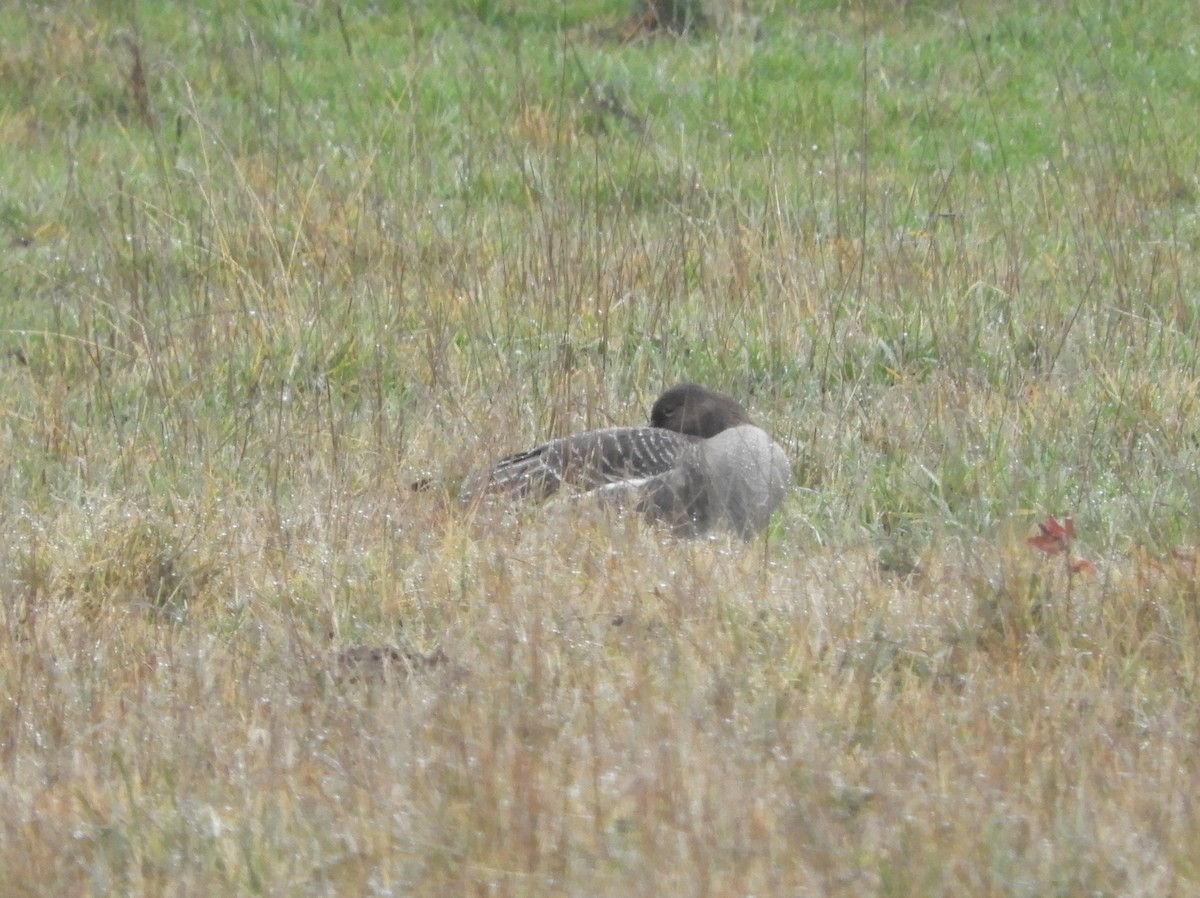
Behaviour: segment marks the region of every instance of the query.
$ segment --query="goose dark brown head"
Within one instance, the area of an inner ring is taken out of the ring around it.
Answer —
[[[725,430],[751,422],[745,410],[733,397],[696,384],[686,383],[670,388],[660,395],[651,409],[650,426],[665,429],[692,436],[710,438]]]

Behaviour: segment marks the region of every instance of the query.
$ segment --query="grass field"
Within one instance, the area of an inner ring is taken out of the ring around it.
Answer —
[[[635,28],[630,0],[115,2],[9,3],[0,24],[0,758],[0,895],[795,896],[1190,896],[1200,894],[1200,103],[1200,10],[1185,4],[730,0],[686,37]],[[661,388],[687,379],[738,394],[790,453],[795,477],[790,497],[762,539],[678,541],[639,522],[554,506],[475,516],[453,500],[460,478],[496,455],[585,427],[640,423]],[[1077,535],[1067,553],[1047,554],[1026,539],[1069,513]],[[397,658],[377,676],[372,649]]]

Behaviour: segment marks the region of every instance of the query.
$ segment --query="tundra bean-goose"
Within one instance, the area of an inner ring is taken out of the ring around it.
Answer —
[[[666,390],[653,404],[648,426],[603,428],[561,438],[503,458],[466,479],[460,496],[469,503],[494,498],[522,501],[542,501],[562,491],[635,507],[650,521],[663,522],[679,535],[698,536],[713,530],[727,530],[749,539],[764,528],[786,494],[792,471],[783,449],[751,421],[745,410],[733,397],[695,384],[682,384]]]

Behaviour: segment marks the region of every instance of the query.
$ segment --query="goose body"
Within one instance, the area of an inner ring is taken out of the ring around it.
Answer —
[[[726,529],[748,539],[764,528],[786,494],[791,476],[791,468],[783,449],[750,420],[743,408],[732,397],[694,384],[683,384],[667,390],[653,404],[649,426],[604,428],[561,438],[504,458],[467,479],[460,494],[467,501],[504,496],[512,500],[542,501],[563,490],[635,507],[649,520],[664,523],[680,535],[697,536],[715,529]]]

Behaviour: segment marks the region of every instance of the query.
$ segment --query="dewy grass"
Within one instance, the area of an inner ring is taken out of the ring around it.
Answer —
[[[0,469],[0,791],[0,894],[741,894],[1184,895],[1196,892],[1199,591],[1197,160],[1194,10],[1036,5],[702,3],[710,27],[685,36],[628,30],[637,3],[300,4],[17,5],[0,28]],[[638,423],[662,386],[697,379],[740,396],[793,457],[793,493],[761,541],[679,543],[637,522],[574,507],[467,511],[454,501],[462,476],[499,454],[581,428]],[[1038,520],[1072,512],[1082,574],[1025,542]]]

